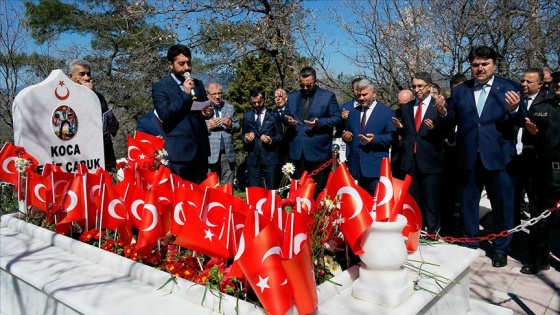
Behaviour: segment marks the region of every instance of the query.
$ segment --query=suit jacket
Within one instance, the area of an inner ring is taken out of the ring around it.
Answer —
[[[298,160],[302,158],[308,161],[319,162],[328,160],[332,158],[332,141],[333,129],[341,122],[341,113],[334,93],[317,87],[308,111],[308,117],[300,117],[300,102],[303,98],[300,90],[292,92],[288,96],[288,100],[286,106],[287,111],[286,115],[290,116],[298,122],[295,126],[287,125],[286,137],[289,144],[289,158],[293,160]],[[305,120],[311,121],[318,117],[318,125],[313,128],[311,128],[304,124]]]
[[[175,162],[190,161],[194,159],[196,153],[198,152],[204,156],[208,156],[210,152],[208,137],[208,132],[205,123],[205,119],[200,111],[191,111],[192,104],[193,100],[190,94],[185,93],[170,74],[163,79],[152,86],[152,95],[154,106],[160,118],[163,122],[163,129],[165,140],[165,148],[168,153],[169,160]],[[203,84],[200,80],[195,79],[195,93],[199,101],[206,101],[207,97]]]
[[[475,81],[471,79],[453,88],[446,118],[450,120],[453,125],[457,124],[457,133],[458,167],[464,169],[474,169],[478,154],[485,168],[489,170],[504,170],[515,153],[515,145],[516,135],[514,126],[524,127],[524,118],[527,114],[526,103],[522,99],[517,111],[510,113],[507,108],[507,104],[505,100],[505,92],[510,91],[518,92],[522,96],[523,92],[520,84],[512,81],[494,76],[493,84],[487,97],[485,105],[480,118],[478,115],[474,95]]]
[[[348,111],[356,109],[355,108],[354,104],[356,100],[352,99],[351,100],[347,102],[340,105],[340,111],[348,110]],[[335,138],[340,138],[342,134],[342,132],[345,128],[346,122],[346,120],[342,119],[336,128]]]
[[[443,150],[442,146],[444,137],[448,129],[441,118],[435,107],[435,99],[431,98],[422,120],[431,119],[435,124],[435,128],[429,131],[427,127],[422,121],[419,131],[416,131],[414,113],[415,115],[415,107],[416,99],[402,106],[402,121],[404,128],[404,150],[402,158],[401,167],[405,172],[409,172],[413,164],[415,142],[416,144],[416,160],[419,170],[424,173],[441,173],[443,170]]]
[[[345,130],[350,131],[353,135],[352,140],[348,145],[350,148],[347,165],[352,176],[357,179],[360,174],[365,177],[371,178],[380,177],[380,172],[381,162],[384,157],[388,157],[390,148],[396,128],[392,122],[392,117],[395,117],[395,113],[392,109],[381,103],[377,102],[365,126],[363,131],[361,131],[361,106],[354,110],[350,110],[350,113],[346,123]],[[357,136],[360,134],[374,134],[376,140],[371,144],[366,144]]]
[[[258,164],[259,160],[265,165],[274,165],[280,163],[278,153],[278,149],[282,142],[283,136],[282,127],[279,115],[277,111],[267,109],[260,128],[255,120],[255,111],[253,110],[244,113],[242,127],[241,139],[245,145],[245,148],[248,154],[246,161],[248,166],[254,166]],[[271,137],[272,141],[269,145],[261,142],[260,135],[266,135]],[[249,133],[253,132],[255,136],[255,140],[248,143],[245,140],[245,134]]]
[[[215,164],[219,160],[221,145],[221,138],[224,137],[224,147],[228,161],[232,163],[235,162],[235,150],[232,137],[234,133],[240,130],[240,125],[235,115],[235,111],[233,105],[223,101],[219,117],[224,118],[230,117],[232,121],[231,129],[224,128],[223,126],[219,126],[213,129],[208,128],[210,148],[211,154],[208,159],[208,164]],[[213,108],[216,114],[217,109]],[[209,121],[205,122],[208,126]]]
[[[137,124],[136,130],[140,131],[156,136],[162,136],[165,141],[165,134],[160,121],[155,114],[154,111],[150,111],[150,112],[142,116],[138,119]]]

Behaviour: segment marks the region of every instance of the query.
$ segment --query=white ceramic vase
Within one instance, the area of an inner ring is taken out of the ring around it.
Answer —
[[[364,254],[359,256],[363,263],[359,270],[359,277],[353,284],[352,291],[352,295],[356,298],[367,300],[379,304],[393,307],[402,304],[406,299],[412,295],[413,291],[412,281],[408,280],[408,275],[403,266],[407,258],[407,251],[404,239],[401,232],[407,222],[405,216],[399,215],[395,222],[380,222],[374,221],[370,227],[364,232],[362,243]]]

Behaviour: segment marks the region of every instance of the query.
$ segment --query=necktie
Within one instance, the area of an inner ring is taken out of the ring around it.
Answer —
[[[529,109],[532,104],[533,99],[530,97],[528,97],[526,101],[527,105],[527,110]]]
[[[422,102],[420,102],[417,107],[417,109],[415,115],[415,126],[417,132],[420,129],[422,120]]]
[[[262,125],[262,111],[258,111],[257,113],[256,111],[257,117],[256,122],[258,127],[260,128]]]
[[[361,120],[361,130],[363,133],[367,120],[367,112],[369,108],[370,107],[363,107],[363,112]]]
[[[302,110],[302,119],[307,119],[308,117],[309,101],[309,97],[307,97],[306,99],[305,97],[305,102],[303,107]]]
[[[477,102],[477,110],[479,117],[480,117],[483,110],[487,95],[485,88],[486,85],[484,84],[482,85],[481,86],[481,90],[480,95]]]
[[[220,109],[219,107],[215,107],[215,117],[218,118],[220,117]]]

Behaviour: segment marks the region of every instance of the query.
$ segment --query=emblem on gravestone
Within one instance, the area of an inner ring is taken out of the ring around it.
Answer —
[[[66,105],[62,105],[55,109],[52,115],[52,119],[51,123],[52,129],[56,136],[62,140],[69,140],[73,138],[77,133],[78,127],[78,119],[74,110],[70,107]]]

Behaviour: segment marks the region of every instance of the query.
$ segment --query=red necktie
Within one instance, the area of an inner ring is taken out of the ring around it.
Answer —
[[[363,112],[361,120],[361,131],[363,132],[364,129],[367,121],[367,109],[368,111],[369,107],[363,107]]]
[[[420,128],[422,120],[422,103],[421,101],[418,105],[415,116],[415,126],[417,132]]]
[[[417,132],[419,131],[422,121],[422,103],[421,101],[418,105],[415,116],[415,127]],[[414,153],[416,153],[417,143],[418,142],[415,142],[414,147]]]

